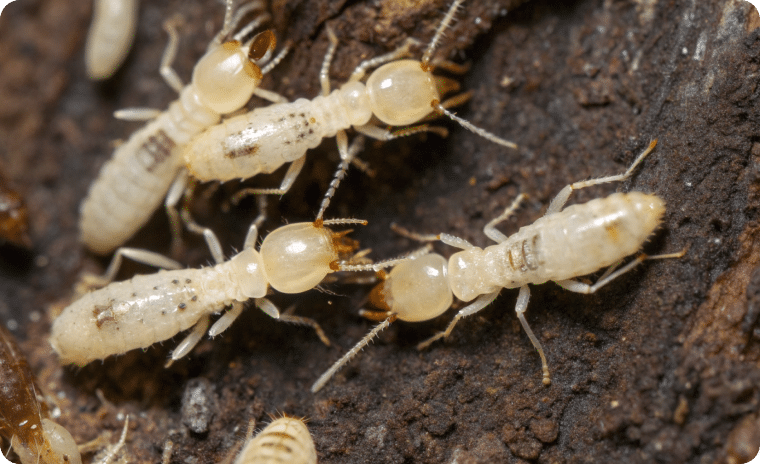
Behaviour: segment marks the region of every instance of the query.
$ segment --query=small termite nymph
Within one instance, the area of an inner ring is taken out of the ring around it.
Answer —
[[[455,297],[471,303],[459,311],[446,330],[419,344],[419,350],[449,334],[460,319],[478,312],[494,300],[502,288],[520,288],[515,310],[524,329],[541,357],[544,385],[551,383],[547,361],[541,344],[530,328],[524,315],[530,296],[528,284],[540,284],[551,280],[570,291],[587,294],[593,293],[645,260],[682,257],[685,252],[654,256],[641,255],[619,269],[617,265],[626,257],[637,252],[660,223],[665,210],[664,201],[657,196],[640,192],[616,193],[604,198],[562,209],[572,191],[604,183],[622,181],[630,177],[636,167],[655,147],[656,139],[636,159],[625,173],[566,185],[554,199],[543,217],[508,237],[494,227],[510,216],[525,196],[521,194],[511,206],[485,226],[484,234],[498,244],[483,249],[474,246],[463,239],[446,234],[426,236],[403,232],[424,241],[439,240],[463,250],[450,257],[448,261],[436,254],[415,257],[396,266],[370,297],[370,301],[382,311],[364,313],[370,318],[384,320],[328,370],[312,387],[313,393],[322,388],[329,379],[379,332],[396,319],[407,321],[420,321],[434,318],[446,311]],[[595,284],[591,285],[572,279],[610,266]]]
[[[283,417],[273,421],[252,439],[248,439],[243,449],[238,455],[233,464],[275,464],[279,463],[298,464],[317,464],[317,456],[314,442],[303,420],[291,417]]]
[[[269,16],[262,14],[225,43],[221,42],[251,10],[262,8],[263,2],[250,2],[233,14],[233,0],[227,0],[227,8],[223,28],[210,44],[207,52],[194,67],[191,83],[185,87],[171,65],[177,50],[179,38],[172,21],[164,23],[170,39],[162,59],[160,72],[168,84],[180,94],[179,99],[171,103],[166,111],[134,109],[117,112],[117,117],[134,120],[152,120],[116,149],[112,159],[105,163],[80,208],[80,239],[89,249],[99,254],[107,254],[123,243],[145,224],[163,200],[172,221],[175,244],[179,241],[180,225],[175,207],[184,191],[187,176],[182,166],[181,149],[192,137],[208,127],[218,123],[222,115],[241,109],[254,94],[273,101],[284,101],[283,97],[259,88],[264,73],[255,62],[267,57],[275,46],[275,37],[271,31],[262,32],[244,44],[240,41]]]
[[[119,67],[127,56],[134,39],[138,16],[138,0],[93,0],[93,16],[85,47],[85,62],[87,73],[90,79],[97,80],[110,78]]]
[[[458,83],[449,79],[435,78],[431,72],[436,62],[431,62],[432,54],[463,0],[456,0],[443,19],[420,61],[399,58],[407,56],[413,41],[409,40],[400,48],[392,52],[360,63],[344,85],[330,94],[329,69],[338,41],[331,29],[326,28],[331,42],[325,57],[320,75],[323,94],[311,100],[305,99],[255,109],[249,113],[228,119],[196,136],[184,149],[185,165],[192,176],[202,181],[224,181],[249,178],[261,173],[270,173],[287,163],[291,163],[279,189],[248,189],[253,193],[282,195],[289,190],[304,164],[306,151],[319,145],[323,138],[336,136],[342,162],[340,168],[346,170],[351,161],[345,129],[353,127],[359,133],[375,139],[385,141],[422,131],[445,133],[445,129],[423,125],[405,128],[395,133],[379,125],[404,126],[422,121],[425,117],[436,111],[444,113],[468,129],[493,142],[512,148],[516,145],[474,126],[451,113],[446,108],[462,101],[461,95],[441,103],[441,94],[458,88]],[[365,83],[360,82],[368,70],[378,66]],[[455,68],[454,64],[448,63],[448,68]],[[372,121],[373,115],[381,122]]]
[[[270,288],[283,293],[300,293],[314,288],[330,273],[341,270],[376,270],[394,263],[388,262],[365,266],[345,264],[357,244],[345,236],[351,231],[334,232],[325,226],[343,224],[367,224],[364,220],[348,219],[318,220],[313,223],[294,223],[279,228],[269,234],[262,243],[259,251],[254,250],[262,215],[249,229],[243,250],[225,262],[220,243],[213,232],[195,225],[204,236],[217,264],[212,267],[197,269],[178,269],[178,264],[158,254],[143,250],[133,251],[129,256],[145,263],[175,269],[151,275],[138,275],[127,281],[113,283],[87,294],[66,308],[53,323],[50,342],[63,363],[83,364],[134,349],[147,347],[192,327],[192,331],[172,353],[172,361],[183,357],[198,343],[208,328],[212,314],[230,307],[214,324],[208,332],[212,337],[224,331],[241,313],[247,300],[253,299],[257,307],[273,318],[313,326],[324,343],[329,344],[317,323],[310,319],[281,313],[266,297]],[[104,280],[112,279],[120,264],[122,255],[117,252]]]

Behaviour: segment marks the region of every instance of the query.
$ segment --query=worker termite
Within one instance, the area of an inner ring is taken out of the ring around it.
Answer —
[[[262,15],[233,36],[231,41],[221,42],[236,27],[248,12],[263,7],[263,2],[253,2],[240,7],[233,15],[233,0],[228,0],[223,27],[209,45],[207,52],[194,67],[191,83],[184,87],[171,65],[177,50],[178,35],[171,21],[165,23],[169,41],[162,58],[160,71],[166,82],[180,94],[179,99],[171,103],[167,111],[131,109],[117,112],[120,118],[138,120],[155,118],[115,150],[113,158],[104,165],[81,206],[80,230],[82,243],[98,254],[106,254],[124,242],[145,224],[164,198],[168,213],[172,221],[175,244],[180,230],[175,206],[182,194],[186,181],[186,174],[182,168],[181,147],[204,128],[218,123],[222,115],[238,110],[254,95],[274,101],[282,101],[283,97],[258,88],[264,73],[255,62],[266,58],[275,46],[274,34],[270,31],[262,32],[244,44],[239,42],[267,16]]]
[[[252,439],[249,437],[243,449],[238,455],[233,464],[263,464],[268,463],[317,464],[317,456],[314,442],[303,420],[291,417],[284,416],[273,421]],[[251,426],[248,434],[252,434]]]
[[[370,302],[382,311],[364,313],[368,318],[385,319],[318,379],[311,389],[316,393],[347,362],[378,333],[396,319],[411,321],[429,320],[443,313],[450,307],[454,296],[465,302],[473,301],[458,312],[446,330],[419,344],[419,350],[449,334],[460,319],[478,312],[494,300],[502,288],[520,288],[515,310],[522,326],[541,357],[544,385],[551,383],[547,361],[541,344],[530,328],[524,315],[530,296],[528,284],[540,284],[551,280],[570,291],[587,294],[593,293],[645,260],[682,257],[686,252],[654,256],[642,254],[624,266],[615,270],[621,260],[637,251],[659,225],[666,209],[663,200],[656,196],[639,192],[619,193],[562,209],[572,191],[600,184],[626,180],[656,145],[655,139],[636,159],[625,173],[571,184],[562,189],[550,204],[544,216],[508,237],[496,229],[496,225],[510,216],[525,196],[521,194],[508,209],[485,225],[484,234],[498,244],[483,249],[474,246],[463,239],[446,234],[428,236],[406,233],[421,240],[438,240],[463,250],[450,257],[448,262],[438,254],[425,255],[398,264],[370,295]],[[608,266],[607,270],[592,286],[572,279]]]
[[[134,37],[137,24],[138,8],[138,0],[93,0],[93,15],[85,46],[85,62],[87,73],[90,79],[97,80],[110,78],[122,63],[128,54]]]
[[[312,326],[325,343],[330,344],[316,322],[306,318],[283,314],[266,297],[269,287],[283,293],[301,293],[316,287],[327,274],[341,270],[374,270],[393,265],[393,261],[371,265],[356,265],[346,262],[357,244],[345,236],[351,231],[333,232],[325,225],[366,224],[364,220],[348,219],[318,220],[313,223],[296,223],[283,226],[268,234],[257,252],[255,248],[259,224],[263,220],[262,215],[250,226],[242,252],[225,261],[219,241],[211,230],[195,225],[204,236],[216,262],[216,266],[198,269],[177,269],[180,265],[158,254],[143,250],[129,256],[148,264],[176,268],[151,275],[138,275],[127,281],[113,283],[87,294],[66,308],[53,323],[50,342],[63,363],[83,364],[165,340],[186,329],[194,328],[172,353],[172,361],[183,357],[198,343],[208,328],[211,314],[230,307],[211,327],[209,333],[212,337],[225,330],[243,311],[243,302],[253,298],[256,306],[273,318]],[[113,278],[121,261],[121,254],[117,253],[106,275],[106,279]]]
[[[496,143],[516,149],[514,144],[476,127],[451,113],[445,108],[462,101],[456,97],[441,103],[441,94],[458,88],[458,84],[450,79],[434,78],[431,72],[436,63],[431,61],[434,50],[463,0],[455,0],[441,22],[420,61],[399,59],[408,55],[412,39],[393,52],[364,61],[358,65],[347,82],[341,88],[330,93],[329,69],[338,41],[329,26],[327,30],[331,43],[325,56],[320,75],[323,94],[311,100],[305,99],[255,109],[249,113],[228,119],[196,136],[184,149],[185,164],[191,175],[202,181],[226,181],[239,178],[248,178],[260,173],[270,173],[287,163],[291,163],[279,188],[273,189],[248,189],[253,193],[282,195],[288,191],[304,164],[306,151],[319,145],[323,138],[336,136],[340,155],[345,169],[350,159],[345,129],[352,127],[361,134],[384,141],[422,131],[443,132],[442,128],[432,128],[425,125],[406,128],[396,133],[386,130],[370,119],[374,116],[383,123],[393,126],[404,126],[416,123],[435,111],[444,113],[468,129]],[[364,84],[360,81],[370,69],[378,66]]]

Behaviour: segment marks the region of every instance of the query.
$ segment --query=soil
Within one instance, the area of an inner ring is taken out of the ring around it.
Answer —
[[[83,272],[103,272],[109,259],[89,253],[78,241],[78,207],[118,139],[127,138],[140,124],[114,120],[112,111],[126,107],[166,107],[176,96],[157,71],[166,40],[161,22],[180,13],[181,44],[174,67],[185,82],[222,21],[223,7],[215,0],[142,1],[136,41],[124,66],[108,82],[90,82],[84,72],[83,49],[91,8],[87,1],[23,0],[9,4],[0,18],[0,171],[6,185],[25,199],[31,248],[9,236],[0,249],[0,317],[17,338],[52,405],[51,414],[82,444],[110,431],[114,442],[128,413],[127,462],[160,462],[166,441],[174,443],[170,463],[220,462],[233,453],[252,419],[261,427],[275,413],[307,417],[321,463],[567,463],[586,462],[741,463],[753,459],[760,445],[760,16],[750,4],[740,0],[687,2],[600,0],[467,1],[440,46],[438,56],[471,66],[459,81],[473,96],[456,114],[519,145],[515,151],[494,145],[444,119],[433,122],[450,130],[449,137],[415,135],[387,143],[370,142],[360,156],[377,172],[372,178],[352,168],[326,215],[368,219],[351,234],[378,259],[395,257],[420,245],[389,230],[391,222],[424,233],[448,232],[485,247],[484,225],[524,192],[530,198],[500,229],[509,234],[539,218],[554,195],[568,182],[622,172],[654,137],[659,146],[629,181],[575,192],[570,202],[584,202],[619,190],[655,193],[668,204],[662,226],[642,248],[651,255],[689,249],[682,259],[647,262],[591,296],[571,293],[552,283],[533,286],[527,318],[545,348],[553,380],[548,388],[541,383],[540,360],[514,315],[517,290],[504,290],[488,308],[458,324],[450,338],[420,352],[414,346],[446,326],[456,309],[426,323],[394,323],[316,395],[308,390],[313,381],[374,325],[356,313],[370,287],[338,281],[324,284],[326,292],[273,296],[275,304],[319,321],[333,345],[325,347],[310,328],[278,323],[251,306],[222,337],[204,340],[189,356],[164,369],[167,356],[184,334],[157,345],[78,368],[60,366],[47,341],[52,316],[74,299],[74,287]],[[448,6],[448,0],[392,1],[274,0],[269,8],[277,38],[294,43],[292,52],[261,84],[292,99],[319,95],[318,74],[327,45],[325,26],[332,26],[341,41],[331,71],[333,87],[342,84],[360,61],[392,50],[410,36],[426,42]],[[197,221],[216,230],[228,256],[241,246],[246,229],[257,213],[253,199],[230,208],[228,200],[243,185],[278,186],[285,169],[257,179],[201,188],[190,208]],[[288,222],[312,221],[338,161],[333,138],[308,153],[305,169],[289,193],[271,204],[265,232]],[[161,210],[127,245],[169,254],[171,237],[165,213]],[[188,235],[177,258],[191,268],[211,263],[202,239]],[[185,404],[191,390],[206,397],[201,408]],[[124,268],[120,280],[152,269],[135,265]],[[437,251],[449,256],[453,249],[436,244]]]

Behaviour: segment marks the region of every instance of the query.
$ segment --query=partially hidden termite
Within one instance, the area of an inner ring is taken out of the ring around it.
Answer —
[[[248,189],[250,193],[283,195],[288,191],[304,165],[306,151],[319,145],[323,138],[336,136],[343,170],[351,162],[345,130],[352,127],[359,133],[372,138],[385,141],[423,131],[445,133],[445,129],[424,125],[404,128],[394,134],[380,125],[403,126],[418,123],[435,111],[444,113],[468,129],[496,143],[512,148],[517,146],[479,128],[449,112],[446,107],[460,103],[462,98],[454,97],[441,103],[441,94],[459,88],[454,80],[434,76],[431,72],[437,63],[452,68],[458,66],[448,62],[431,60],[435,48],[452,21],[455,13],[464,0],[455,0],[442,20],[420,61],[399,58],[409,55],[409,48],[415,41],[409,40],[398,50],[361,62],[344,85],[330,93],[329,69],[338,41],[331,29],[327,28],[330,43],[320,73],[322,95],[310,100],[302,98],[290,103],[275,104],[255,109],[248,113],[230,118],[196,136],[184,149],[185,164],[191,175],[201,181],[224,181],[249,178],[261,173],[270,173],[287,163],[291,163],[279,188],[271,189]],[[360,82],[368,70],[377,66],[365,83]],[[381,122],[372,121],[373,116]]]
[[[42,417],[45,413],[37,398],[37,391],[30,368],[26,359],[16,343],[13,335],[0,323],[0,393],[0,435],[10,440],[12,447],[23,464],[81,464],[81,458],[75,441],[67,430],[46,417]]]
[[[93,15],[85,46],[85,62],[88,78],[95,80],[109,79],[121,65],[127,56],[134,38],[138,19],[138,0],[93,0]]]
[[[101,440],[97,439],[79,447],[69,432],[63,427],[47,417],[47,409],[44,404],[39,402],[36,384],[26,359],[20,350],[13,335],[0,323],[0,394],[0,436],[7,438],[22,464],[82,464],[81,455],[94,445],[101,446]],[[110,464],[118,451],[124,446],[130,417],[127,415],[120,439],[115,445],[109,445],[103,457],[97,460],[97,464]]]
[[[386,279],[371,292],[370,302],[381,311],[363,313],[368,317],[383,321],[326,372],[312,387],[313,392],[320,390],[331,377],[378,333],[396,319],[413,322],[433,319],[451,307],[454,296],[465,302],[473,301],[458,312],[446,330],[419,344],[421,350],[436,340],[449,335],[458,321],[483,309],[495,299],[502,288],[520,288],[515,310],[522,326],[541,357],[544,385],[551,383],[547,361],[541,344],[530,328],[524,315],[530,296],[529,284],[540,284],[551,280],[569,291],[590,295],[645,260],[682,257],[685,252],[653,256],[642,254],[618,269],[617,265],[626,257],[637,252],[660,224],[665,210],[664,200],[655,195],[638,192],[616,193],[604,198],[563,208],[572,191],[600,184],[622,181],[630,177],[637,166],[657,145],[655,139],[637,158],[625,173],[569,184],[550,203],[545,215],[508,238],[494,227],[510,216],[525,196],[521,194],[502,214],[489,222],[484,229],[484,234],[498,244],[483,249],[472,245],[465,240],[448,234],[425,236],[403,232],[421,240],[438,240],[463,250],[446,259],[437,254],[425,254],[403,262],[392,269]],[[573,279],[609,266],[593,286]]]
[[[254,437],[247,439],[244,447],[235,460],[233,464],[275,464],[279,463],[298,464],[317,464],[317,456],[314,442],[303,420],[292,417],[285,416],[273,421]],[[249,435],[253,432],[249,430]]]
[[[221,246],[215,234],[209,229],[194,225],[204,236],[217,264],[211,267],[196,269],[179,269],[179,264],[159,254],[143,250],[135,250],[129,257],[148,264],[173,269],[160,271],[152,275],[138,275],[127,281],[113,283],[85,295],[66,308],[53,323],[50,343],[63,363],[83,364],[168,339],[181,331],[193,327],[190,333],[172,353],[172,361],[183,357],[199,342],[209,326],[211,315],[229,308],[214,324],[208,332],[212,337],[224,331],[240,314],[246,301],[253,299],[257,307],[273,318],[312,326],[325,344],[330,343],[314,320],[280,313],[276,306],[266,298],[270,287],[282,293],[301,293],[316,287],[326,275],[339,270],[374,270],[393,265],[393,261],[368,265],[351,264],[351,255],[357,244],[346,236],[350,231],[334,232],[325,226],[344,224],[367,224],[364,220],[350,219],[318,220],[312,223],[295,223],[283,226],[268,234],[257,252],[255,246],[262,215],[249,228],[242,251],[228,260],[224,259]],[[111,280],[118,270],[123,255],[117,253],[106,274],[105,281]]]
[[[166,111],[139,109],[127,109],[116,113],[121,119],[141,120],[152,119],[148,124],[131,135],[127,141],[117,147],[111,160],[105,163],[80,208],[80,239],[88,248],[99,254],[107,254],[123,243],[145,224],[164,199],[172,224],[175,244],[181,229],[175,207],[184,192],[187,176],[182,166],[181,148],[190,138],[208,127],[218,123],[222,115],[241,109],[254,94],[273,101],[282,101],[283,97],[259,88],[264,72],[256,63],[268,57],[275,46],[275,35],[269,30],[262,32],[243,44],[239,42],[269,16],[262,14],[227,41],[222,42],[250,11],[263,8],[263,3],[258,1],[246,4],[233,13],[233,0],[228,0],[223,27],[209,45],[207,52],[194,67],[191,83],[185,87],[171,65],[176,54],[179,39],[172,20],[166,21],[165,27],[169,35],[169,41],[162,58],[160,72],[166,82],[180,94],[179,99],[171,103]],[[269,63],[276,63],[277,57]]]

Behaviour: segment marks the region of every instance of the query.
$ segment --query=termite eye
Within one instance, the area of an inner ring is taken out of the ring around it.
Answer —
[[[268,51],[273,50],[276,46],[276,36],[272,30],[267,30],[254,37],[248,56],[250,60],[257,61],[264,57]]]

